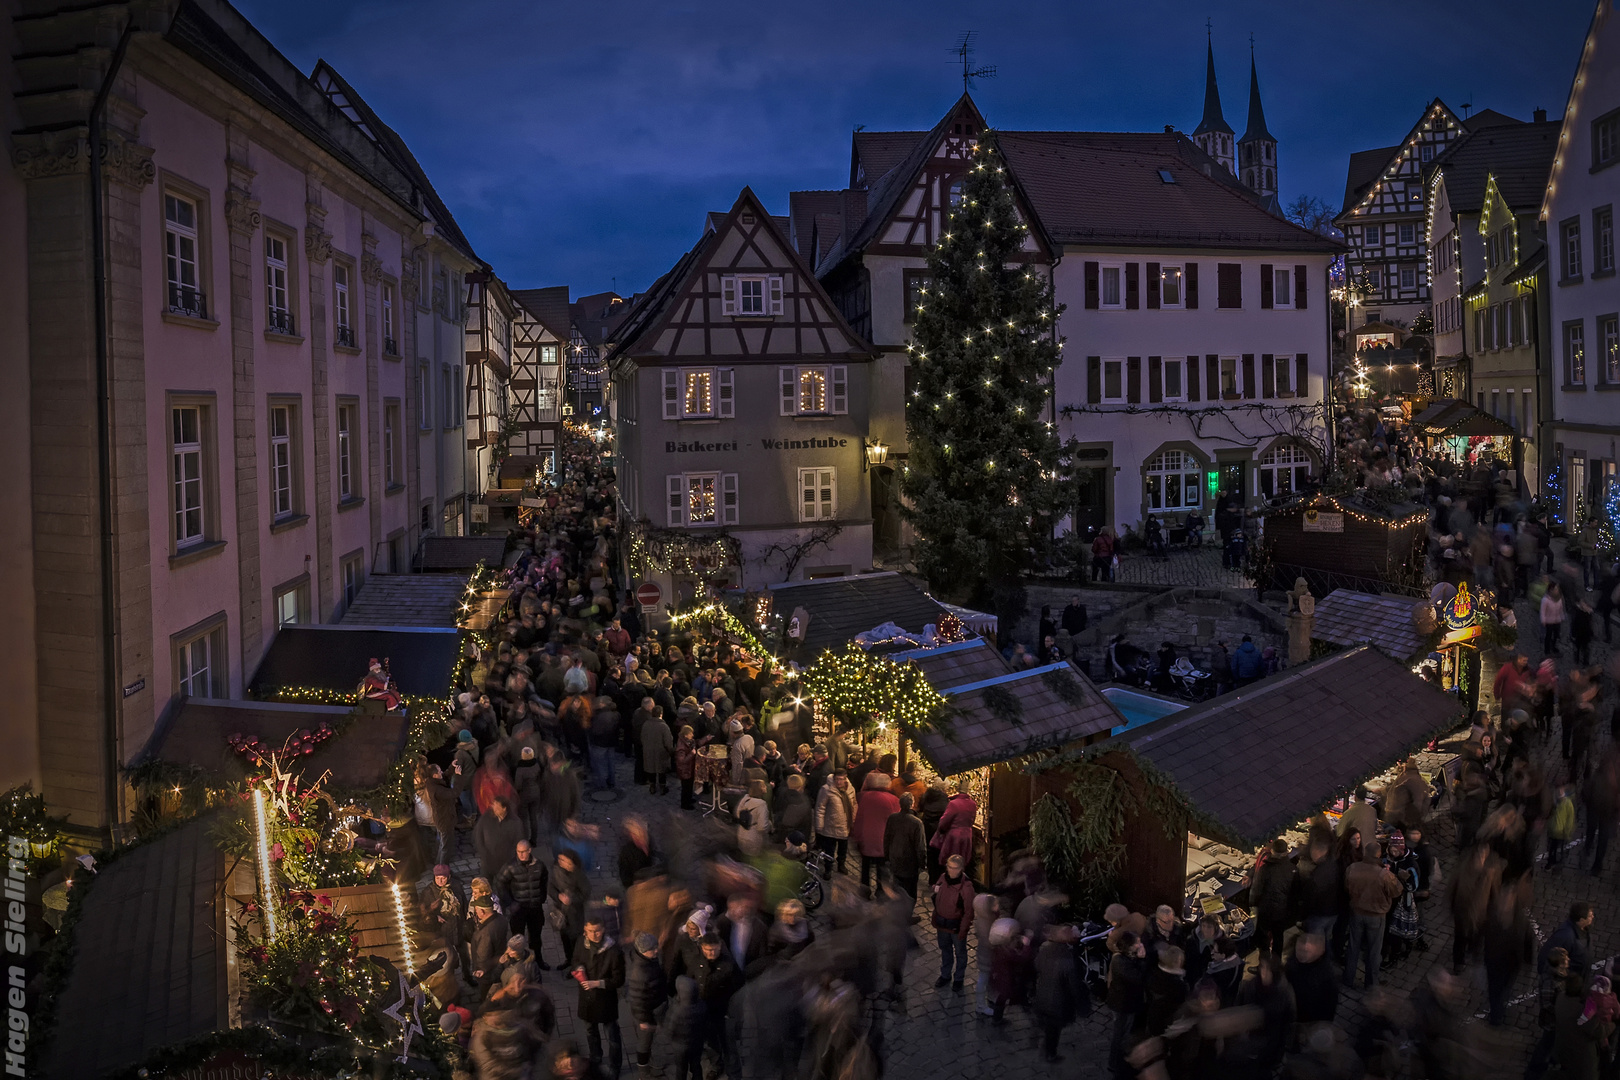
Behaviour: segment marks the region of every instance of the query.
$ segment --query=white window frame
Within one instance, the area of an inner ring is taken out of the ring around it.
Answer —
[[[267,328],[272,332],[292,335],[297,332],[291,309],[290,271],[287,253],[291,246],[284,235],[266,230],[265,236],[265,273],[267,316]]]
[[[1383,228],[1381,224],[1369,224],[1362,227],[1362,246],[1367,247],[1383,247]]]
[[[1612,313],[1599,318],[1597,324],[1598,345],[1601,351],[1600,360],[1603,366],[1603,381],[1609,384],[1620,384],[1620,319]]]
[[[384,477],[385,487],[392,488],[399,485],[399,463],[397,459],[398,441],[398,433],[400,405],[396,399],[388,399],[384,401],[383,414],[383,433]]]
[[[351,605],[363,586],[366,578],[363,550],[352,553],[340,560],[340,576],[344,610]]]
[[[846,365],[800,365],[779,367],[779,414],[785,416],[827,416],[848,414],[848,373]],[[815,380],[819,379],[821,388],[821,408],[816,408],[813,397]]]
[[[1241,358],[1237,356],[1224,355],[1219,357],[1217,373],[1219,383],[1217,387],[1213,388],[1217,399],[1224,399],[1229,394],[1240,398],[1243,393],[1243,380]],[[1228,392],[1225,382],[1228,368],[1229,363],[1233,379],[1233,389]]]
[[[338,493],[340,502],[351,500],[356,497],[354,493],[354,462],[353,457],[354,433],[353,429],[356,407],[352,404],[340,404],[336,409],[337,439]]]
[[[1169,403],[1188,401],[1188,389],[1187,376],[1189,359],[1181,356],[1166,356],[1161,359],[1161,396],[1163,401]],[[1170,389],[1170,374],[1172,370],[1176,371],[1179,390],[1173,394]]]
[[[737,473],[707,472],[700,471],[666,475],[666,519],[669,527],[684,527],[705,528],[738,524],[738,490]],[[711,505],[699,509],[694,507],[692,500],[694,492],[702,496],[706,486]]]
[[[784,308],[782,274],[723,274],[721,282],[722,314],[727,317],[740,318],[765,318],[782,316]],[[758,285],[758,308],[754,309],[751,304],[745,307],[745,293],[752,294],[755,290],[744,287]]]
[[[225,680],[228,670],[228,661],[223,624],[217,622],[172,644],[176,678],[174,692],[197,698],[222,698],[226,696]]]
[[[1564,223],[1561,228],[1560,246],[1564,279],[1573,279],[1582,277],[1583,267],[1583,254],[1581,246],[1581,225],[1579,217]]]
[[[1274,308],[1281,309],[1292,309],[1294,305],[1294,270],[1290,267],[1274,266],[1272,270],[1273,278],[1273,294],[1272,303]]]
[[[1410,245],[1416,243],[1416,231],[1414,223],[1403,223],[1398,225],[1398,243],[1402,245]]]
[[[1099,393],[1102,404],[1126,404],[1128,395],[1128,365],[1125,357],[1103,357],[1101,361],[1099,376],[1100,380]],[[1110,366],[1118,371],[1118,394],[1111,396],[1108,392]]]
[[[392,282],[383,282],[381,286],[380,306],[383,342],[383,350],[386,355],[398,356],[398,337],[395,332],[394,305],[395,290]]]
[[[202,249],[201,232],[203,205],[200,199],[167,188],[164,192],[165,268],[168,295],[166,299],[168,309],[175,312],[207,318],[206,299],[202,286]],[[196,303],[187,305],[185,292],[188,288],[196,296]],[[190,224],[182,220],[180,212],[182,207],[190,210]]]
[[[1185,272],[1183,264],[1160,264],[1160,308],[1175,309],[1183,308],[1185,303]],[[1172,272],[1177,299],[1172,302],[1167,299],[1167,287],[1172,278]],[[1100,280],[1099,282],[1099,299],[1100,297]]]
[[[307,577],[273,591],[273,608],[277,628],[309,621],[309,585]],[[290,600],[290,613],[288,609]]]
[[[735,369],[710,367],[662,368],[662,419],[679,421],[731,419],[735,417]],[[693,395],[699,392],[699,380],[706,380],[707,402],[694,400]],[[688,408],[693,405],[705,406],[701,408]]]
[[[1298,396],[1298,388],[1293,386],[1295,370],[1295,356],[1291,354],[1273,354],[1273,397]]]
[[[205,407],[194,404],[179,404],[171,407],[171,475],[174,493],[172,533],[176,550],[188,548],[207,541],[207,456],[205,449],[207,419]],[[188,417],[194,427],[192,431],[186,431]]]
[[[837,469],[830,467],[809,467],[798,469],[799,511],[799,520],[803,522],[830,521],[837,517]]]
[[[290,403],[272,403],[269,410],[271,492],[272,500],[272,518],[277,520],[293,516],[297,511],[296,430],[296,406]]]
[[[1098,274],[1098,305],[1100,310],[1124,310],[1126,303],[1126,272],[1124,263],[1100,263]],[[1116,299],[1111,304],[1108,300],[1108,281],[1111,270],[1114,275],[1117,287]]]
[[[352,330],[350,273],[346,264],[334,262],[333,275],[334,299],[334,325],[339,329]]]
[[[1144,498],[1150,513],[1174,512],[1202,508],[1203,502],[1204,468],[1193,455],[1182,450],[1171,448],[1148,460],[1144,473]],[[1176,475],[1178,487],[1177,503],[1170,504],[1166,498],[1167,488],[1163,478]],[[1190,501],[1184,499],[1184,492],[1190,488],[1187,482],[1188,475],[1195,478],[1190,487],[1196,497]],[[1161,477],[1156,491],[1152,482],[1153,477]]]
[[[1292,443],[1285,443],[1274,447],[1261,456],[1258,462],[1257,490],[1268,499],[1299,491],[1311,477],[1313,464],[1308,453],[1304,448]],[[1281,489],[1280,482],[1285,476],[1289,485],[1286,491]],[[1267,492],[1268,479],[1271,491]]]
[[[1584,386],[1586,382],[1586,364],[1584,326],[1584,320],[1576,320],[1566,324],[1563,329],[1563,345],[1565,385]]]

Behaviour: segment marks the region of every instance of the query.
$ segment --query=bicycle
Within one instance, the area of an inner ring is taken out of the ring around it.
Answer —
[[[825,899],[825,888],[823,882],[831,878],[833,870],[833,857],[826,853],[818,850],[811,850],[805,860],[806,877],[799,887],[799,897],[807,912],[816,910]]]

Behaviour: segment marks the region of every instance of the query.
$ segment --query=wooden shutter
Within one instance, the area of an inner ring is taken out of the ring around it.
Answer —
[[[783,278],[779,275],[773,275],[768,278],[769,299],[768,313],[773,316],[781,316],[783,312]]]
[[[1133,404],[1141,402],[1141,357],[1127,357],[1127,402]]]
[[[1275,397],[1276,392],[1273,354],[1261,354],[1261,397],[1266,398]]]
[[[725,473],[720,475],[720,512],[719,517],[721,525],[737,525],[739,518],[737,473]]]
[[[662,374],[662,382],[663,394],[662,413],[663,419],[678,419],[680,414],[680,372],[676,369],[663,369]]]
[[[847,366],[832,366],[829,371],[830,393],[830,412],[834,414],[847,414],[848,410],[847,391]]]
[[[734,368],[722,368],[717,370],[717,417],[722,418],[734,418],[735,414],[734,379]]]
[[[1206,399],[1211,400],[1221,400],[1223,393],[1223,389],[1220,377],[1221,373],[1220,358],[1218,354],[1206,354]]]
[[[1198,264],[1194,262],[1187,262],[1184,268],[1184,305],[1187,310],[1194,310],[1198,308],[1198,277],[1197,272]]]
[[[722,308],[722,315],[727,316],[735,316],[737,312],[737,285],[735,276],[727,275],[721,278]]]
[[[667,526],[674,527],[685,525],[685,487],[684,476],[680,474],[666,476],[667,504]]]
[[[831,520],[837,517],[837,490],[835,469],[818,469],[816,475],[818,503],[818,520]]]
[[[1125,304],[1126,309],[1138,309],[1140,305],[1140,292],[1139,277],[1140,263],[1129,262],[1125,264],[1126,291]]]
[[[1227,263],[1217,263],[1217,308],[1232,309],[1242,307],[1241,264]]]
[[[1095,261],[1086,261],[1084,265],[1084,309],[1093,310],[1100,308],[1100,274],[1099,263]]]
[[[1274,276],[1272,264],[1261,264],[1260,270],[1261,276],[1261,296],[1260,305],[1262,309],[1271,309],[1274,305]]]
[[[1102,381],[1101,360],[1100,356],[1089,356],[1087,360],[1087,383],[1086,398],[1088,403],[1093,404],[1100,403],[1102,398]]]
[[[1150,403],[1160,403],[1163,398],[1163,383],[1162,360],[1160,356],[1149,356],[1148,361],[1148,399]]]
[[[1146,266],[1147,305],[1149,309],[1160,309],[1160,264],[1155,262],[1148,262]]]
[[[1187,400],[1193,402],[1200,400],[1199,355],[1187,355],[1185,378],[1186,382]]]
[[[1254,399],[1256,395],[1254,354],[1243,354],[1241,358],[1241,388],[1242,396],[1246,399]]]
[[[1294,269],[1294,307],[1298,310],[1305,310],[1307,306],[1307,267],[1303,265],[1296,265]]]
[[[796,369],[792,367],[780,367],[779,372],[780,400],[780,415],[795,415],[797,411],[797,384]]]
[[[1310,394],[1310,374],[1308,358],[1307,354],[1302,353],[1295,356],[1295,372],[1294,395],[1299,398],[1307,398]]]

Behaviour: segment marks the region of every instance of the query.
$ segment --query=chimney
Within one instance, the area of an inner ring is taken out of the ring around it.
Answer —
[[[1173,125],[1167,124],[1164,127],[1164,133],[1169,134],[1174,133],[1174,129]]]
[[[1533,112],[1533,121],[1537,123],[1544,123],[1547,119],[1547,112],[1545,108],[1536,108]]]

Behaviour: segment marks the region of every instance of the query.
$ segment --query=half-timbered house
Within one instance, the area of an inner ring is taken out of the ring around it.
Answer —
[[[510,387],[514,431],[510,445],[510,455],[548,475],[556,470],[556,452],[560,443],[566,378],[563,358],[569,334],[567,287],[512,291],[519,311],[513,325],[512,376]]]
[[[632,575],[659,583],[677,601],[710,584],[755,587],[787,580],[846,574],[871,567],[872,540],[866,448],[872,397],[872,349],[850,326],[752,191],[745,188],[729,212],[710,216],[697,244],[635,304],[609,341],[605,361],[610,372],[619,458],[618,489],[628,542],[624,546]]]

